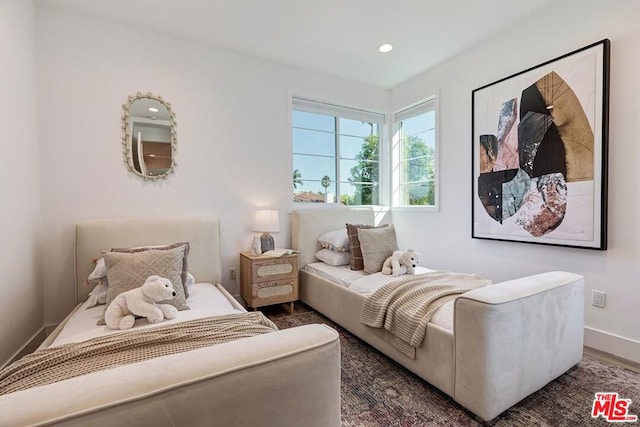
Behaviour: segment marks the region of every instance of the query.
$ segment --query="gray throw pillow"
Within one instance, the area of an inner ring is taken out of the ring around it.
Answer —
[[[108,252],[104,254],[105,263],[107,268],[107,278],[109,282],[106,305],[108,305],[121,293],[141,286],[150,275],[157,275],[167,278],[172,282],[176,294],[174,298],[159,302],[172,305],[179,310],[189,309],[186,302],[182,277],[182,272],[186,246],[182,245],[173,249],[167,250],[158,250],[152,249],[144,251],[131,253]],[[104,324],[102,319],[98,324]]]
[[[387,227],[381,228],[374,228],[366,229],[362,228],[358,229],[358,236],[363,257],[364,271],[367,273],[375,273],[382,270],[382,266],[385,260],[392,255],[394,251],[398,250],[395,229],[392,224]]]
[[[358,230],[363,228],[366,229],[374,228],[387,227],[387,223],[378,227],[373,226],[369,225],[359,224],[346,224],[347,235],[348,235],[351,254],[350,265],[351,270],[364,270],[364,265],[362,253],[358,236]]]
[[[121,252],[130,253],[141,252],[153,249],[156,250],[168,250],[176,248],[181,246],[185,246],[184,253],[181,277],[182,280],[185,298],[189,298],[188,288],[186,285],[187,281],[188,267],[188,256],[190,248],[190,244],[187,242],[179,242],[181,243],[170,244],[172,245],[149,246],[145,246],[130,248],[112,248],[110,252]],[[174,282],[174,288],[176,285]]]

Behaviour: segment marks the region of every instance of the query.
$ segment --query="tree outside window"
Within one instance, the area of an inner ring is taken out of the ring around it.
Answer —
[[[435,98],[396,114],[395,119],[395,134],[394,139],[397,143],[393,151],[393,199],[393,206],[426,206],[435,207],[437,201],[436,186],[437,172],[436,168],[437,164],[435,116]]]

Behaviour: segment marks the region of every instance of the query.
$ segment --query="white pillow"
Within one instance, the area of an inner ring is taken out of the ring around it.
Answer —
[[[187,272],[186,286],[190,286],[194,284],[195,282],[195,277],[189,272]]]
[[[88,277],[88,281],[98,280],[104,277],[106,277],[107,273],[106,265],[103,257],[101,257],[96,261],[96,265],[93,271]]]
[[[350,252],[340,252],[334,251],[327,249],[320,249],[315,255],[316,258],[328,264],[333,266],[337,266],[346,265],[350,263]]]
[[[349,251],[349,239],[347,233],[346,228],[343,229],[332,231],[325,233],[318,237],[318,241],[321,246],[326,249],[339,252],[344,252]]]
[[[87,309],[95,306],[98,304],[106,304],[107,297],[108,285],[105,277],[105,280],[101,280],[94,288],[89,294],[85,307]]]

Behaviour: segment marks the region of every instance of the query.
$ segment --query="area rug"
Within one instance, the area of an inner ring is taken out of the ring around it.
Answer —
[[[403,427],[420,426],[572,426],[587,426],[612,425],[602,418],[592,419],[591,411],[595,393],[603,391],[618,392],[620,397],[633,400],[628,414],[640,415],[640,375],[618,367],[604,365],[597,361],[586,357],[576,366],[537,392],[524,399],[489,423],[483,423],[481,419],[465,409],[448,396],[320,314],[307,309],[290,314],[266,312],[267,316],[282,329],[312,323],[324,323],[336,329],[340,336],[342,360],[342,425],[346,427],[367,426]],[[638,423],[616,423],[614,424],[635,427]]]

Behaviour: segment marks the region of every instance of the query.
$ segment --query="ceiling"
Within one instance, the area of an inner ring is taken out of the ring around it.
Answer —
[[[340,0],[70,0],[37,0],[38,4],[67,9],[137,27],[171,34],[277,62],[330,74],[384,88],[391,88],[432,67],[512,27],[532,14],[540,12],[552,4],[552,0]],[[382,42],[391,42],[395,46],[392,52],[383,55],[376,50]]]

